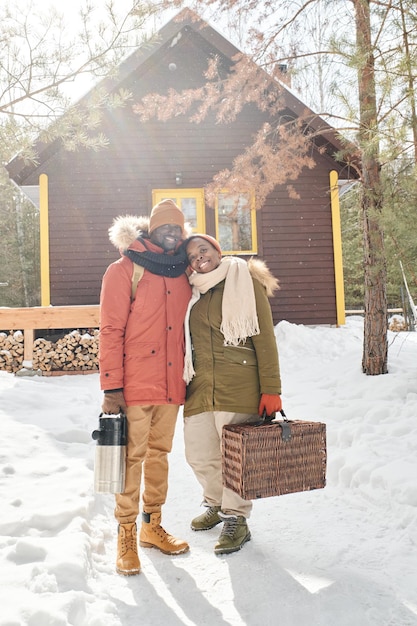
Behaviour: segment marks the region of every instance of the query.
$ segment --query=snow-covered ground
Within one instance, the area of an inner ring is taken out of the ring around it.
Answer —
[[[417,333],[389,333],[389,375],[368,378],[361,373],[363,320],[353,317],[340,329],[304,327],[281,322],[276,328],[282,371],[284,408],[289,419],[310,419],[327,423],[328,464],[327,485],[324,489],[256,501],[250,521],[252,540],[238,553],[218,558],[212,551],[220,528],[204,532],[192,532],[188,522],[201,511],[201,490],[184,459],[181,413],[170,463],[170,491],[163,513],[163,526],[191,543],[190,553],[170,558],[154,550],[140,549],[141,575],[124,579],[114,572],[116,537],[112,495],[95,495],[92,488],[95,444],[90,433],[97,425],[101,399],[97,374],[59,377],[26,377],[0,372],[0,626],[174,626],[178,625],[237,626],[417,626]]]

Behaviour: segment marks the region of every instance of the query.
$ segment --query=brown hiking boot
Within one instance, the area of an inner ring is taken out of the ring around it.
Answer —
[[[160,524],[161,520],[161,513],[142,513],[142,524],[140,534],[140,547],[156,548],[165,554],[170,554],[172,555],[181,554],[189,550],[189,545],[184,541],[176,538],[166,532]]]
[[[116,569],[117,573],[126,576],[137,575],[140,571],[140,563],[137,550],[137,532],[136,523],[119,524],[118,531],[118,539],[117,552]]]

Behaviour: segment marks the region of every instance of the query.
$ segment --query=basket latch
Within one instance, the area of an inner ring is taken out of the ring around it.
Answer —
[[[282,433],[282,439],[285,443],[291,440],[292,435],[291,431],[290,422],[286,416],[285,412],[281,409],[280,413],[283,419],[282,421],[274,422],[277,423],[281,427]]]
[[[282,439],[285,443],[291,440],[291,436],[292,436],[291,432],[291,428],[289,422],[286,420],[281,421],[283,422],[278,422],[282,430]]]

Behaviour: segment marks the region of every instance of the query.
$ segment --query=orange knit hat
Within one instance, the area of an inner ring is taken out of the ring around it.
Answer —
[[[196,238],[201,238],[205,240],[211,244],[221,255],[222,251],[219,242],[213,237],[207,234],[203,233],[194,233],[186,240],[185,244]]]
[[[149,235],[158,227],[168,224],[174,224],[180,226],[184,234],[184,216],[180,209],[172,199],[165,199],[154,206],[151,212],[149,226]]]

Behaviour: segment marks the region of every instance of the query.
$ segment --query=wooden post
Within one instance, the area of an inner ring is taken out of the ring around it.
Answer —
[[[24,329],[24,357],[23,366],[26,368],[31,369],[33,360],[33,350],[35,333],[34,329]]]

